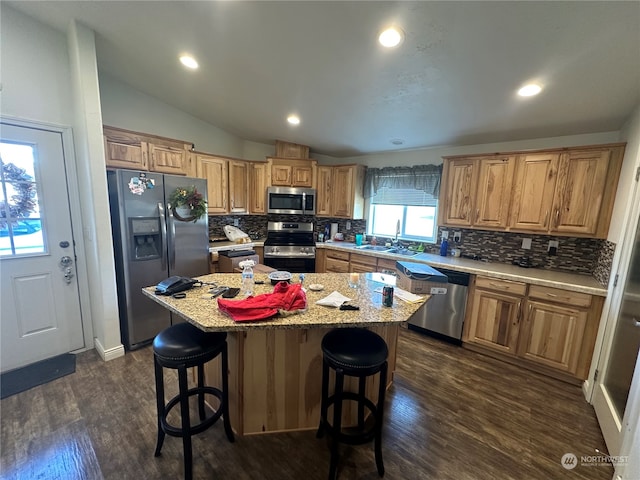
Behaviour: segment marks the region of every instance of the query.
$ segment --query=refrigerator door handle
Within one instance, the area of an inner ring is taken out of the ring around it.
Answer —
[[[169,268],[171,273],[175,269],[176,259],[176,248],[175,241],[176,237],[175,232],[175,218],[170,204],[167,204],[167,213],[168,224],[167,222],[169,241]]]
[[[166,218],[163,205],[160,201],[158,204],[158,208],[160,219],[160,227],[162,243],[162,253],[161,257],[162,261],[162,269],[166,271],[167,267],[167,229]]]

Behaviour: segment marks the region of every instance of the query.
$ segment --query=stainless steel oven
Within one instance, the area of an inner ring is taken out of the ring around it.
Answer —
[[[295,273],[308,273],[315,272],[315,263],[316,249],[313,237],[313,223],[299,222],[268,222],[268,228],[267,237],[264,243],[264,264],[270,267]]]

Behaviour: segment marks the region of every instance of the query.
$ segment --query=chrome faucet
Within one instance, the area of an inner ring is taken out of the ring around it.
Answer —
[[[396,226],[396,233],[394,242],[394,246],[397,246],[399,242],[398,243],[398,238],[400,231],[400,221],[398,218]]]

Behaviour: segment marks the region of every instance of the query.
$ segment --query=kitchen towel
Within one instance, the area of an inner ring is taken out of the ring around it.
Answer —
[[[306,295],[300,283],[290,284],[287,282],[281,281],[275,285],[273,293],[268,293],[255,296],[250,296],[242,300],[228,300],[219,298],[217,301],[219,310],[231,317],[235,321],[265,320],[278,314],[287,315],[294,313],[298,313],[305,310],[307,305]]]

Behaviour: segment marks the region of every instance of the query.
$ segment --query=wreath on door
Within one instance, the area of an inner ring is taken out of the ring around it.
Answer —
[[[27,218],[37,209],[37,202],[36,198],[37,192],[36,185],[32,176],[26,173],[25,169],[20,168],[12,163],[7,164],[2,161],[2,176],[5,184],[11,184],[15,193],[10,197],[9,202],[5,199],[0,200],[0,228],[5,228],[7,224],[7,214],[12,219],[23,218]]]
[[[189,187],[178,187],[171,195],[169,199],[169,204],[175,218],[180,221],[190,222],[191,221],[195,222],[201,217],[207,213],[206,201],[201,193],[198,192],[194,185]]]

